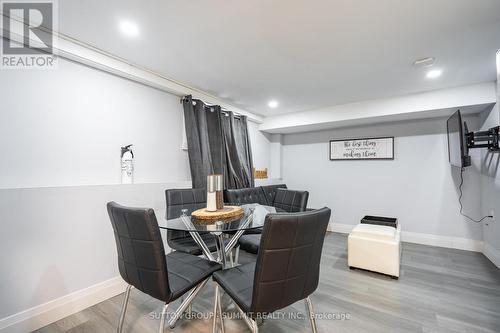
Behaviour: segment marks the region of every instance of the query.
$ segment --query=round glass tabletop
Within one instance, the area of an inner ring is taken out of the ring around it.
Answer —
[[[241,205],[244,210],[244,214],[239,218],[227,220],[213,221],[197,221],[190,216],[186,215],[173,219],[162,219],[158,221],[159,227],[162,229],[192,232],[235,232],[241,230],[249,230],[263,227],[265,218],[259,216],[263,214],[254,214],[254,210],[256,209],[256,205]],[[275,212],[274,207],[266,206],[259,206],[258,210],[264,208],[268,213]]]

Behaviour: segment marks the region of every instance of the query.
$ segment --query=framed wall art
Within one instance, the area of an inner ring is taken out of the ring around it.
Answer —
[[[366,138],[354,139],[334,140],[330,140],[330,160],[394,160],[394,137],[380,137],[378,138]]]

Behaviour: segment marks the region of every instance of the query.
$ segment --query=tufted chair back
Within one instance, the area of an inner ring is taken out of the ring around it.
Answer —
[[[263,205],[273,205],[267,201],[266,196],[263,191],[261,187],[250,187],[252,188],[233,189],[229,189],[225,191],[225,201],[230,204],[235,204],[239,205],[246,204],[257,203]]]
[[[255,270],[251,309],[251,313],[268,313],[281,309],[307,297],[314,292],[318,285],[319,279],[321,254],[324,240],[331,213],[329,208],[297,213],[289,213],[269,214],[264,225]]]
[[[306,191],[300,191],[277,188],[274,203],[274,207],[279,208],[287,212],[301,212],[306,210],[307,206],[309,193]]]
[[[275,200],[276,194],[276,192],[278,188],[287,189],[287,185],[285,184],[279,184],[277,185],[273,185],[261,186],[262,191],[263,191],[267,201],[269,205],[273,205]]]
[[[182,216],[182,209],[187,209],[187,215],[190,215],[193,211],[206,206],[206,189],[169,189],[165,191],[166,201],[166,219],[173,219]],[[181,231],[167,230],[167,242],[177,239],[186,238],[192,238],[188,232]]]
[[[113,229],[115,238],[118,255],[118,264],[120,274],[125,281],[139,290],[157,299],[168,302],[171,297],[171,293],[168,280],[168,273],[163,243],[155,214],[152,209],[142,208],[131,208],[122,206],[114,202],[108,202],[107,208]]]

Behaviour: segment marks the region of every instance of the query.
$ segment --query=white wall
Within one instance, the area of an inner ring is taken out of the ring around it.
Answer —
[[[283,136],[280,134],[271,134],[270,155],[270,168],[269,177],[272,179],[282,179],[282,144]]]
[[[21,323],[6,329],[22,332],[37,328],[49,320],[79,309],[73,305],[64,304],[38,321],[30,317],[34,313],[51,309],[55,301],[77,292],[85,293],[93,287],[118,275],[115,245],[111,227],[105,206],[106,202],[113,200],[126,205],[156,208],[159,220],[163,217],[165,209],[164,190],[168,188],[190,187],[190,176],[187,152],[181,150],[182,132],[182,107],[177,96],[75,63],[60,59],[59,68],[53,71],[2,71],[0,75],[0,98],[2,105],[0,113],[0,221],[2,228],[0,235],[0,266],[2,270],[0,277],[0,329],[21,319]],[[136,185],[120,185],[120,146],[134,143]],[[249,129],[256,167],[269,167],[269,141],[266,135],[259,133],[255,123],[250,123]],[[98,301],[98,297],[92,296],[89,302]]]
[[[248,128],[252,151],[253,164],[255,169],[261,169],[270,168],[270,135],[266,133],[259,131],[257,123],[249,121],[248,124]]]
[[[190,179],[187,153],[180,150],[182,131],[181,123],[182,109],[178,97],[143,85],[61,59],[58,70],[38,71],[31,70],[19,71],[2,71],[0,78],[2,109],[0,114],[1,156],[0,188],[109,184],[120,184],[120,146],[134,143],[136,183],[169,182]]]
[[[408,232],[449,237],[468,240],[482,240],[481,226],[466,221],[459,213],[458,194],[458,170],[449,165],[447,152],[446,119],[419,120],[296,134],[285,135],[283,149],[283,178],[290,188],[308,190],[310,194],[309,207],[329,206],[332,210],[332,223],[355,225],[365,215],[393,216],[398,218],[404,231]],[[370,137],[395,136],[395,159],[387,161],[329,161],[329,140],[333,139]],[[464,194],[465,211],[474,216],[479,215],[480,205],[479,201],[480,187],[478,166],[474,165],[466,171],[465,177]],[[469,127],[473,130],[477,125],[477,117],[468,118]]]
[[[500,267],[500,178],[500,155],[498,152],[492,153],[482,149],[481,198],[482,215],[488,215],[493,211],[494,220],[487,219],[483,227],[484,247],[484,252],[496,265]],[[480,117],[481,129],[485,130],[495,126],[500,125],[500,112],[499,108],[500,98],[500,51],[497,55],[497,82],[498,102],[491,110],[483,112]]]

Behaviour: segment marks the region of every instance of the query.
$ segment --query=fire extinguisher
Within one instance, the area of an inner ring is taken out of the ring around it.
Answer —
[[[121,147],[121,178],[122,184],[133,184],[133,180],[134,166],[133,162],[134,156],[133,152],[131,148],[133,144],[131,144],[124,147]]]

